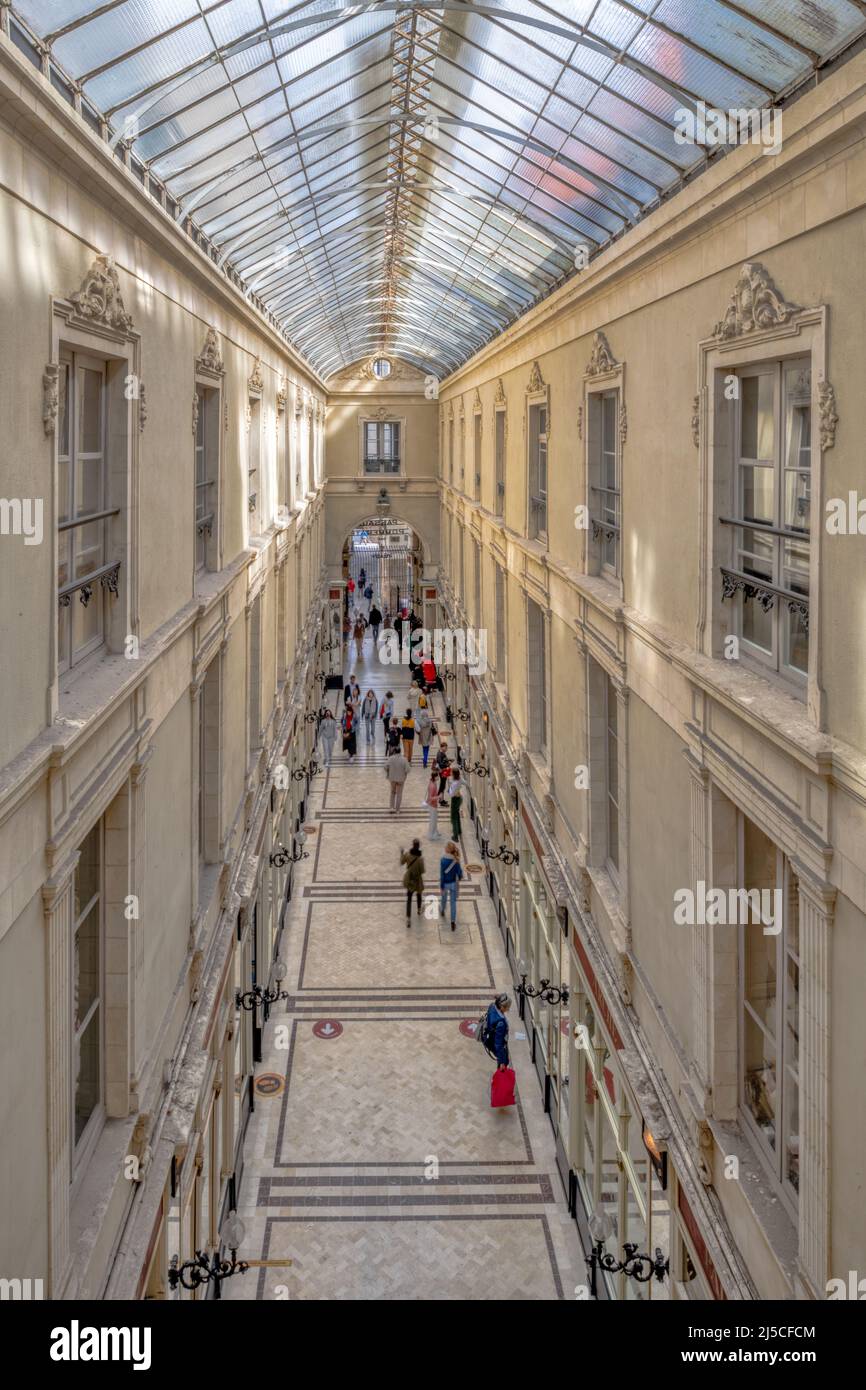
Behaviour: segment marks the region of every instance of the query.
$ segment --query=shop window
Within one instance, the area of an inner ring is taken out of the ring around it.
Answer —
[[[810,594],[809,579],[812,481],[811,460],[811,373],[808,359],[752,367],[739,371],[733,435],[735,460],[731,485],[731,513],[719,519],[727,534],[727,562],[721,566],[723,602],[730,604],[734,630],[741,640],[744,656],[804,687],[808,669]]]
[[[621,578],[621,490],[618,428],[619,410],[619,390],[589,392],[588,398],[588,454],[590,489],[591,542],[590,547],[590,571],[615,580]]]
[[[799,892],[797,879],[786,857],[751,820],[739,816],[739,887],[749,892],[748,906],[741,900],[739,942],[740,1107],[743,1117],[791,1210],[796,1212],[799,1187]]]

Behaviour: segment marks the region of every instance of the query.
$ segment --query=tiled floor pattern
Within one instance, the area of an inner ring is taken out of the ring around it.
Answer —
[[[519,1105],[506,1111],[489,1108],[491,1062],[480,1046],[460,1032],[460,1021],[476,1018],[498,989],[512,988],[503,948],[481,872],[463,881],[456,933],[438,915],[438,862],[448,829],[446,813],[440,813],[441,843],[428,841],[426,812],[420,806],[426,782],[417,748],[400,813],[389,815],[380,724],[372,748],[361,736],[354,765],[337,750],[332,767],[314,780],[307,810],[310,858],[299,863],[283,941],[291,997],[270,1016],[258,1070],[286,1078],[280,1093],[258,1098],[249,1125],[239,1211],[248,1232],[240,1256],[255,1263],[246,1275],[225,1281],[223,1298],[330,1300],[562,1299],[586,1278],[576,1230],[566,1212],[551,1132],[517,1013],[512,1010],[512,1060],[517,1070]],[[423,911],[407,930],[398,850],[420,837],[427,862]],[[362,691],[394,689],[398,710],[409,683],[406,668],[380,667],[367,642],[366,661],[356,668]],[[477,846],[467,837],[468,863],[478,863]],[[442,698],[436,696],[437,725],[444,729]]]

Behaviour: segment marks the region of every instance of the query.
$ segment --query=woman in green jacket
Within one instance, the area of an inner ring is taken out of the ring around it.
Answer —
[[[419,841],[416,837],[412,842],[410,849],[401,852],[401,863],[406,866],[403,878],[403,886],[407,890],[406,907],[406,922],[407,928],[411,928],[411,900],[414,892],[416,897],[417,911],[419,918],[421,914],[421,897],[424,887],[423,877],[425,869],[424,861]]]

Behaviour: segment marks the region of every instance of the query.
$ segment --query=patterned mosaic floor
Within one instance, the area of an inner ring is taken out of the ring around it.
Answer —
[[[482,873],[464,880],[454,934],[438,915],[438,897],[407,930],[399,853],[417,835],[423,843],[429,899],[436,893],[439,857],[447,835],[446,812],[440,814],[441,843],[430,842],[422,802],[426,781],[417,747],[400,813],[389,815],[381,724],[372,747],[360,738],[354,765],[337,751],[332,767],[314,780],[307,812],[310,858],[300,863],[283,939],[290,997],[269,1019],[258,1073],[273,1094],[258,1096],[246,1136],[246,1161],[238,1210],[248,1232],[240,1256],[254,1263],[247,1274],[225,1282],[223,1298],[333,1300],[570,1299],[586,1273],[574,1225],[568,1217],[555,1164],[553,1140],[516,1008],[511,1012],[512,1060],[518,1075],[518,1106],[505,1111],[489,1108],[490,1059],[460,1028],[462,1020],[474,1020],[496,992],[512,985]],[[398,706],[409,685],[406,668],[380,667],[367,642],[364,662],[356,668],[362,691],[394,689]],[[466,844],[469,864],[479,862],[474,840]],[[437,726],[444,728],[442,699],[436,696]]]

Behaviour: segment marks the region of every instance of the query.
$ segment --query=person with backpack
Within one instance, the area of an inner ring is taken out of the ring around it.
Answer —
[[[369,622],[373,636],[374,644],[378,644],[379,632],[380,626],[382,622],[382,614],[379,608],[374,604],[370,607],[369,618]]]
[[[488,1053],[496,1060],[498,1068],[510,1067],[510,1059],[508,1046],[509,1026],[506,1015],[511,1005],[511,1000],[507,993],[499,993],[489,1006],[478,1026],[477,1036]]]
[[[325,767],[330,767],[336,734],[336,722],[330,710],[326,708],[319,723],[318,734],[318,740],[323,750]]]
[[[353,703],[347,703],[341,722],[342,732],[342,750],[347,753],[349,763],[353,763],[357,750],[355,719],[355,707]]]
[[[415,726],[422,751],[423,767],[427,767],[431,741],[435,731],[432,715],[428,707],[426,698],[422,695],[419,700],[418,711],[415,718]]]
[[[397,719],[393,718],[387,731],[386,752],[386,757],[393,753],[402,751],[401,746],[401,729]]]
[[[414,744],[415,732],[415,725],[411,707],[407,707],[402,723],[401,735],[404,755],[409,763],[411,763]]]
[[[371,605],[372,605],[373,591],[372,585],[368,583],[364,590],[364,596],[367,602],[368,608],[368,615]]]
[[[452,836],[459,844],[462,832],[461,817],[461,810],[463,802],[463,791],[464,785],[459,768],[455,766],[451,770],[451,780],[447,791],[450,813]]]
[[[430,779],[425,793],[424,804],[428,812],[428,839],[437,840],[441,838],[437,829],[439,801],[439,777],[438,770],[433,766],[430,775]]]
[[[394,709],[394,698],[393,693],[389,689],[386,693],[380,707],[379,714],[383,724],[383,730],[387,753],[388,736]]]
[[[440,917],[445,915],[446,898],[450,901],[451,930],[456,931],[456,920],[459,883],[465,877],[459,856],[459,849],[453,841],[449,841],[446,846],[444,855],[440,858]]]
[[[361,714],[364,720],[366,731],[366,743],[374,743],[375,737],[375,725],[378,703],[374,690],[369,689],[364,699],[361,709]]]
[[[421,898],[424,887],[423,877],[425,870],[424,861],[419,841],[416,837],[412,842],[410,849],[401,852],[401,864],[406,866],[403,878],[403,885],[407,892],[406,903],[406,927],[411,928],[411,903],[413,892],[416,897],[417,915],[421,917]]]
[[[409,771],[409,763],[400,751],[398,747],[388,755],[385,761],[385,773],[389,782],[390,792],[389,809],[392,814],[400,810],[405,781]]]

